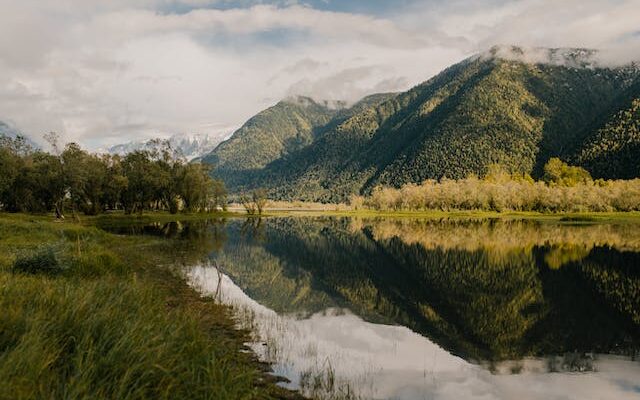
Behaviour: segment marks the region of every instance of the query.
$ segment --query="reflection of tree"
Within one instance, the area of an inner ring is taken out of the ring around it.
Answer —
[[[155,236],[165,239],[162,246],[158,246],[158,251],[163,254],[168,263],[190,265],[202,262],[207,259],[214,252],[219,252],[227,241],[226,222],[225,218],[215,218],[206,220],[188,221],[159,222],[139,224],[127,224],[103,226],[102,228],[115,233],[131,235],[144,235]]]
[[[241,229],[241,233],[244,238],[250,239],[255,241],[259,243],[260,242],[264,241],[265,236],[265,232],[263,224],[263,219],[259,217],[257,218],[247,218],[242,225]]]
[[[254,218],[240,223],[230,223],[228,227],[229,239],[224,250],[216,257],[224,273],[229,275],[247,294],[264,305],[281,313],[291,313],[306,316],[337,305],[328,294],[312,286],[312,274],[287,260],[274,255],[266,249],[263,242],[253,240],[257,222]],[[265,223],[264,219],[258,230],[262,232],[259,236],[265,236]]]
[[[579,262],[589,255],[593,247],[589,247],[573,244],[563,244],[552,246],[545,255],[544,258],[545,263],[552,269],[556,269],[560,268],[564,265],[576,262]]]
[[[249,218],[243,221],[214,220],[126,227],[121,233],[145,234],[166,238],[160,250],[166,259],[179,264],[197,264],[204,258],[215,257],[222,269],[252,298],[281,313],[297,313],[303,316],[332,307],[346,307],[370,321],[401,324],[426,335],[452,352],[477,360],[500,360],[530,355],[559,354],[576,351],[617,352],[627,353],[638,349],[640,340],[640,284],[638,226],[631,224],[609,225],[567,225],[521,221],[466,222],[391,220],[365,220],[293,218],[269,219]]]
[[[604,249],[597,249],[592,255],[582,266],[581,271],[593,286],[596,291],[600,293],[623,314],[628,315],[636,325],[638,337],[640,334],[640,254],[632,252],[611,252]]]
[[[595,285],[600,290],[594,293],[594,283],[604,278],[594,278],[582,271],[581,263],[589,263],[601,242],[589,242],[588,238],[604,231],[603,238],[629,247],[634,239],[625,237],[622,233],[633,231],[630,226],[590,228],[519,223],[511,225],[498,222],[483,224],[435,223],[412,225],[407,222],[386,224],[396,229],[396,236],[388,230],[381,235],[379,225],[364,222],[357,230],[348,220],[270,219],[265,221],[265,242],[248,244],[232,235],[225,252],[225,270],[249,295],[279,312],[310,311],[308,307],[327,305],[347,306],[368,320],[400,323],[425,334],[456,353],[477,359],[501,359],[537,354],[559,353],[576,350],[609,350],[616,346],[637,346],[637,327],[608,294],[611,286]],[[639,304],[630,292],[636,286],[628,285],[619,298],[628,301],[627,307]],[[617,269],[624,279],[637,285],[638,277]],[[448,247],[440,236],[457,240],[457,245]],[[514,238],[531,237],[518,248]],[[482,247],[481,236],[487,236],[490,247]],[[570,245],[563,245],[562,239],[575,239]],[[594,322],[600,325],[597,330],[588,330]],[[499,233],[503,235],[505,244],[499,243]],[[559,271],[551,268],[564,265]]]
[[[578,261],[589,253],[594,246],[607,246],[622,250],[640,251],[640,224],[625,223],[621,224],[587,224],[577,225],[519,220],[446,220],[374,219],[362,221],[354,219],[351,224],[359,227],[366,225],[370,228],[375,239],[382,240],[397,237],[407,244],[418,244],[427,249],[451,249],[471,251],[483,250],[497,261],[501,259],[510,260],[512,252],[519,253],[530,250],[536,246],[547,246],[553,249],[553,253],[548,256],[549,266],[556,268],[573,261]]]

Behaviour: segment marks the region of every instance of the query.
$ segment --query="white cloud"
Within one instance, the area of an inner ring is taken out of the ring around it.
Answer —
[[[623,61],[638,54],[640,38],[637,34],[640,5],[637,0],[566,0],[554,3],[549,0],[420,2],[387,18],[321,10],[286,2],[230,9],[231,2],[222,0],[145,0],[141,1],[55,0],[0,0],[0,120],[10,121],[35,138],[52,129],[70,139],[94,147],[180,132],[205,133],[211,124],[238,125],[253,114],[290,93],[351,100],[374,91],[402,90],[422,81],[452,63],[496,43],[511,43],[535,46],[575,46],[608,48],[609,55]],[[209,8],[223,2],[228,9]],[[167,11],[187,6],[180,14]]]

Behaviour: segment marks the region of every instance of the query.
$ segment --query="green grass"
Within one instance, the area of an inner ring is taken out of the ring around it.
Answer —
[[[107,233],[92,226],[89,219],[82,224],[53,222],[50,217],[0,214],[0,372],[0,399],[265,399],[295,396],[276,387],[263,372],[264,368],[249,354],[241,352],[247,333],[236,330],[229,309],[199,296],[168,265],[176,253],[170,241],[144,236],[121,236]],[[42,245],[49,246],[61,270],[57,274],[14,268],[17,261],[29,263],[32,258],[42,263]]]
[[[425,210],[421,211],[403,210],[381,211],[370,209],[347,210],[338,209],[336,204],[335,209],[316,209],[292,206],[288,208],[279,208],[275,210],[266,209],[262,215],[249,215],[240,210],[212,213],[189,213],[171,214],[167,212],[147,212],[141,215],[127,215],[117,212],[82,218],[82,224],[87,225],[110,226],[138,224],[143,225],[155,222],[192,221],[220,218],[255,218],[301,216],[347,217],[370,218],[380,217],[391,218],[398,218],[441,219],[445,218],[476,219],[514,219],[547,220],[557,222],[570,222],[575,223],[640,221],[640,212],[635,211],[627,212],[560,212],[556,213],[527,211],[487,211],[477,210],[473,211],[461,210],[457,211]],[[51,220],[47,217],[37,216],[23,217],[20,218],[42,219]]]
[[[366,209],[341,211],[327,210],[292,210],[271,211],[267,210],[263,216],[268,217],[299,216],[323,216],[346,217],[372,218],[376,217],[440,219],[444,218],[477,219],[519,219],[546,220],[564,222],[599,222],[622,221],[640,221],[640,212],[598,212],[564,213],[517,212],[471,211],[409,211],[405,210],[391,211],[379,211]]]

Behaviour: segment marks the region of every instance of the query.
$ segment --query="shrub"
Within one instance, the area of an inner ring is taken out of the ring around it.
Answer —
[[[42,246],[36,249],[22,254],[17,257],[13,264],[13,271],[15,272],[31,274],[41,274],[54,275],[60,273],[63,269],[56,255],[56,252],[53,246],[48,245],[46,246]]]
[[[640,211],[640,179],[628,180],[593,181],[586,178],[573,178],[547,183],[543,181],[534,181],[528,176],[499,174],[494,171],[492,176],[481,180],[474,176],[460,180],[443,179],[439,181],[427,180],[420,185],[408,184],[399,189],[387,187],[376,187],[370,197],[364,199],[364,206],[378,210],[472,210],[511,211],[566,212]],[[580,175],[579,171],[573,175]]]

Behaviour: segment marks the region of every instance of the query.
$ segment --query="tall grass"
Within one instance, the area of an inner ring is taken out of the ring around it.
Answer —
[[[202,299],[169,269],[157,266],[163,258],[168,266],[171,260],[170,243],[147,237],[126,237],[109,234],[92,227],[73,224],[48,222],[46,218],[0,215],[0,336],[0,399],[266,399],[291,395],[268,382],[251,355],[241,351],[247,335],[236,330],[227,308]],[[53,274],[45,267],[54,263],[60,272]],[[45,266],[44,269],[15,268],[21,266]],[[41,246],[55,243],[55,251]]]

